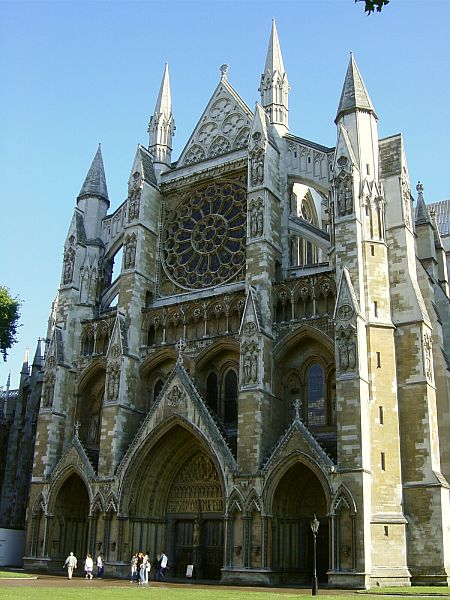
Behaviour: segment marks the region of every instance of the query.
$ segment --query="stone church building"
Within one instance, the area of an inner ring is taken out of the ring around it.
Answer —
[[[227,66],[176,163],[171,156],[175,126],[167,66],[149,128],[149,147],[138,146],[131,170],[127,198],[112,213],[100,147],[80,191],[65,243],[61,280],[50,317],[28,510],[25,567],[36,569],[59,569],[67,553],[104,552],[108,574],[127,577],[132,552],[148,550],[153,564],[162,549],[169,555],[170,575],[183,578],[192,563],[196,578],[265,585],[310,583],[313,563],[312,518],[318,516],[317,565],[319,579],[330,586],[349,587],[418,583],[448,583],[450,568],[450,397],[448,349],[450,332],[448,256],[434,212],[425,205],[421,183],[413,204],[402,135],[378,138],[376,113],[353,56],[349,62],[335,118],[337,144],[332,149],[290,133],[288,118],[289,86],[274,22],[256,104],[252,111],[228,81]],[[113,277],[114,259],[120,273]]]

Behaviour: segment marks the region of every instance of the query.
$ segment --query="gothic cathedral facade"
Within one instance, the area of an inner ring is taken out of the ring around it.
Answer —
[[[79,194],[65,245],[61,281],[50,317],[28,511],[25,566],[36,569],[59,568],[67,553],[103,552],[109,573],[126,577],[132,552],[149,551],[152,562],[162,549],[168,554],[173,576],[182,578],[191,563],[197,578],[264,585],[308,583],[311,579],[313,555],[312,518],[318,516],[317,565],[319,579],[331,586],[357,588],[408,583],[448,583],[450,567],[450,446],[449,368],[443,348],[449,347],[450,325],[447,256],[435,221],[425,205],[420,184],[414,208],[401,134],[379,140],[375,110],[354,59],[350,58],[336,117],[336,147],[329,148],[291,134],[288,122],[288,82],[274,22],[259,90],[262,98],[252,112],[229,82],[226,65],[222,65],[220,80],[177,162],[171,158],[174,123],[167,65],[149,130],[149,147],[137,146],[125,201],[111,213],[100,147]]]

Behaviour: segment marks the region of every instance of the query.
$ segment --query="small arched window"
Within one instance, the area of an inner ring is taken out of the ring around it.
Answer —
[[[153,393],[153,402],[155,402],[160,394],[164,385],[164,382],[160,379],[158,379],[155,383]]]
[[[90,328],[84,333],[83,337],[82,346],[82,355],[85,356],[90,356],[93,354],[94,348],[94,333],[92,328]]]
[[[147,344],[148,346],[152,346],[155,345],[155,329],[154,325],[151,325],[148,331]]]
[[[307,369],[306,376],[306,394],[307,404],[306,408],[307,412],[307,422],[309,426],[323,426],[327,424],[327,420],[325,400],[325,382],[324,371],[321,365],[317,362],[313,362]]]
[[[237,418],[238,382],[236,373],[232,368],[225,374],[224,387],[224,423],[227,425],[237,425]]]

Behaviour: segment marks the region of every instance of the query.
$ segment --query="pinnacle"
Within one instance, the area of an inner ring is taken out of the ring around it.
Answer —
[[[168,63],[166,63],[163,78],[160,89],[155,109],[155,114],[164,114],[168,116],[171,114],[172,110],[170,83],[169,74]]]
[[[79,194],[78,198],[86,196],[100,197],[109,202],[108,194],[105,175],[100,143],[99,146]]]
[[[417,225],[427,223],[431,224],[432,222],[430,214],[424,200],[423,193],[423,184],[419,181],[416,187],[418,193],[417,198],[417,202],[415,216],[415,222]]]
[[[285,73],[285,70],[281,52],[277,30],[275,20],[273,18],[272,23],[271,35],[270,37],[264,72],[266,74],[268,70],[271,74],[277,71],[282,74]]]
[[[354,54],[350,53],[350,59],[345,79],[337,112],[336,121],[343,112],[349,112],[356,109],[360,109],[373,112],[375,115],[375,111],[360,73],[353,55]]]

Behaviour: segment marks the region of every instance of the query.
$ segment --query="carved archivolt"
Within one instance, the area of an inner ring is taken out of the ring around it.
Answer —
[[[224,508],[224,504],[221,486],[216,469],[212,461],[206,455],[202,454],[194,457],[186,464],[182,466],[171,490],[168,505],[168,512],[180,513],[217,512],[223,512]]]

